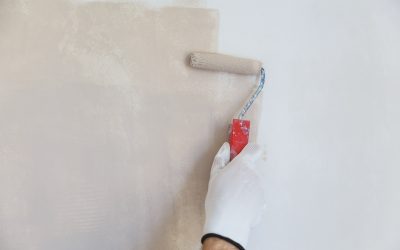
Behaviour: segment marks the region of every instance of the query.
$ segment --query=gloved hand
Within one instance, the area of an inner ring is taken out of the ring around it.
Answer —
[[[229,143],[224,143],[216,155],[212,166],[208,190],[205,203],[206,215],[206,219],[204,227],[204,235],[202,239],[202,243],[209,237],[217,237],[226,240],[240,249],[244,249],[247,245],[249,235],[251,228],[259,222],[265,208],[265,202],[264,191],[261,185],[261,181],[256,171],[257,162],[261,156],[261,150],[259,146],[255,144],[248,144],[238,156],[229,163],[230,153],[230,147]]]

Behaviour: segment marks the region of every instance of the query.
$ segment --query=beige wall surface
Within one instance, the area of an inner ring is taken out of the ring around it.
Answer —
[[[62,1],[0,1],[0,248],[5,250],[50,249],[192,249],[199,245],[203,220],[203,201],[207,187],[209,170],[214,153],[226,138],[227,124],[252,89],[255,79],[247,77],[237,77],[193,70],[187,66],[187,54],[194,50],[215,51],[217,46],[218,14],[215,10],[178,8],[149,9],[141,5],[125,3],[94,3],[77,5]]]

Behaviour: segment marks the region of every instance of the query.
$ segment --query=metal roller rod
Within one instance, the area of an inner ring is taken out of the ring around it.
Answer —
[[[236,118],[242,121],[245,115],[252,105],[258,96],[261,92],[264,86],[265,82],[265,72],[264,68],[261,68],[260,73],[260,78],[259,83],[255,91],[244,105],[240,111]]]

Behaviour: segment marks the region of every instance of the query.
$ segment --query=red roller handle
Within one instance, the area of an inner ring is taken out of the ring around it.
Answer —
[[[250,120],[247,120],[233,119],[229,138],[230,148],[230,158],[231,160],[237,156],[243,149],[248,143],[249,139],[250,125]]]

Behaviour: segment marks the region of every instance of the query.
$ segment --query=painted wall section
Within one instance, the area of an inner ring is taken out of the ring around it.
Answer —
[[[0,142],[0,248],[5,250],[16,249],[66,249],[193,249],[199,246],[203,221],[203,205],[212,158],[217,149],[226,138],[227,124],[249,93],[256,79],[196,71],[186,65],[186,53],[195,50],[215,51],[217,46],[218,14],[215,10],[171,8],[149,10],[139,5],[106,3],[74,5],[61,1],[0,1],[0,12]]]

